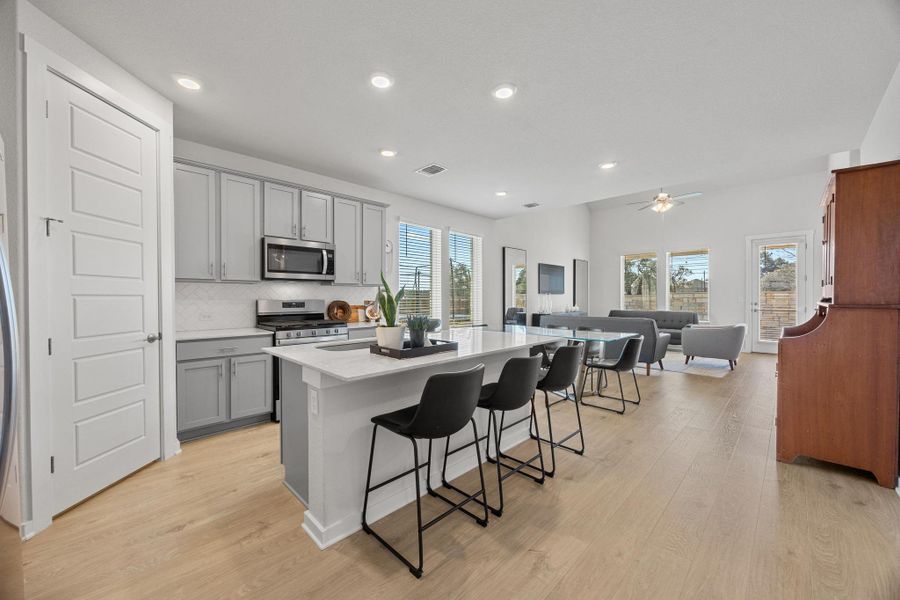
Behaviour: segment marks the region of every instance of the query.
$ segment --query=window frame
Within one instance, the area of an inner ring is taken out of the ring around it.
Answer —
[[[429,316],[433,318],[441,318],[441,313],[443,309],[443,287],[442,283],[443,271],[443,243],[444,230],[411,220],[398,217],[397,222],[397,248],[396,253],[397,285],[395,293],[402,288],[401,257],[401,247],[402,243],[401,228],[405,226],[426,229],[429,233],[429,258],[430,276],[429,291],[431,292],[428,310]],[[405,323],[408,315],[414,313],[403,311],[398,306],[398,323]]]
[[[659,252],[655,250],[625,253],[620,255],[619,264],[619,307],[623,310],[658,310],[659,302]],[[625,266],[626,258],[631,257],[651,257],[655,260],[656,283],[653,295],[652,296],[655,307],[645,307],[638,309],[628,308],[625,304]]]
[[[447,234],[447,257],[446,261],[448,278],[447,293],[447,328],[457,328],[478,326],[484,324],[484,240],[483,236],[449,228]],[[454,323],[453,318],[452,294],[453,290],[453,274],[452,267],[453,235],[469,237],[472,241],[471,260],[472,279],[470,300],[470,320],[465,323]]]
[[[671,298],[672,294],[671,287],[672,259],[673,255],[677,256],[696,255],[705,253],[706,257],[706,317],[704,320],[702,313],[698,313],[699,317],[699,322],[706,324],[710,323],[711,294],[711,251],[709,247],[700,247],[689,250],[667,251],[666,254],[665,279],[666,283],[666,292],[665,302],[666,310],[674,310],[671,305]]]

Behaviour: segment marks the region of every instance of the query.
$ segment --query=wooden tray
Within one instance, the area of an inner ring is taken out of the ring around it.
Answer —
[[[436,339],[431,339],[431,346],[416,348],[411,348],[408,340],[404,342],[404,346],[403,350],[383,347],[373,343],[370,347],[370,353],[386,356],[397,359],[405,359],[431,355],[438,353],[458,350],[458,342]]]

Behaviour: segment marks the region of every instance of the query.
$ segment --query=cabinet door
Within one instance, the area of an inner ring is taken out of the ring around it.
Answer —
[[[299,189],[268,182],[264,182],[264,235],[268,236],[292,239],[297,239],[299,232],[299,217],[300,195]]]
[[[361,219],[361,205],[358,201],[334,198],[334,234],[335,256],[335,284],[359,284],[361,275],[360,262],[360,247],[362,226]]]
[[[367,285],[378,285],[380,281],[380,275],[383,268],[384,246],[384,225],[385,213],[383,207],[365,204],[362,209],[362,284]]]
[[[216,214],[216,173],[212,170],[175,163],[174,172],[175,265],[175,277],[179,279],[215,280]]]
[[[225,372],[228,366],[228,359],[217,359],[181,362],[177,364],[176,384],[177,388],[177,428],[179,432],[198,427],[224,422],[228,420],[226,398]]]
[[[231,358],[230,412],[231,419],[236,419],[271,412],[273,404],[273,389],[272,356],[264,354]]]
[[[258,181],[234,175],[222,173],[221,178],[221,279],[225,281],[255,281],[260,279],[261,230],[260,225],[260,186]]]
[[[332,197],[315,192],[303,191],[301,199],[301,239],[308,241],[326,242],[331,243],[333,238],[332,231],[333,202]]]

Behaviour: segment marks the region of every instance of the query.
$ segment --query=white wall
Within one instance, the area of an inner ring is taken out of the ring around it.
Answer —
[[[900,63],[897,68],[890,82],[875,114],[860,148],[861,160],[863,164],[882,162],[900,159]]]
[[[491,312],[491,307],[501,305],[500,286],[489,283],[499,279],[500,259],[493,260],[500,252],[493,234],[494,220],[443,206],[329,177],[268,161],[176,138],[174,156],[210,165],[290,182],[331,192],[386,204],[386,237],[396,249],[399,220],[476,235],[483,237],[484,268],[483,279],[485,283],[483,294],[484,316],[493,327],[500,324],[499,308]],[[289,283],[262,282],[258,284],[176,283],[176,312],[179,329],[211,329],[235,326],[252,326],[253,300],[258,297],[286,298],[291,297],[331,300],[342,299],[352,303],[374,298],[376,287],[335,286],[293,282]],[[388,257],[386,275],[392,285],[396,285],[396,253]],[[199,321],[200,312],[213,313],[211,321]],[[449,236],[445,234],[443,238],[445,245]],[[442,289],[449,289],[446,280]],[[442,256],[448,256],[445,247]]]
[[[525,214],[496,221],[495,237],[498,248],[495,256],[485,258],[486,262],[496,263],[499,276],[496,280],[485,279],[485,285],[497,288],[496,304],[486,305],[485,314],[502,316],[503,306],[502,277],[502,246],[508,246],[526,250],[528,266],[527,271],[528,290],[527,313],[539,312],[542,305],[542,299],[538,293],[537,280],[538,262],[565,266],[565,294],[549,296],[553,311],[561,311],[573,305],[573,259],[589,260],[591,241],[591,213],[585,204],[551,210],[537,210]],[[589,307],[578,307],[585,310]]]
[[[812,255],[813,272],[808,275],[811,290],[815,290],[821,275],[819,248],[821,237],[819,204],[828,176],[824,171],[764,182],[751,185],[709,192],[661,215],[649,210],[638,212],[635,206],[594,209],[591,216],[591,315],[606,315],[610,309],[619,308],[621,289],[620,259],[623,254],[656,251],[660,266],[665,263],[666,252],[706,248],[710,249],[710,322],[720,324],[745,322],[747,302],[746,281],[747,273],[746,236],[808,230],[814,231],[814,242],[808,250]],[[810,311],[819,297],[813,292],[808,298]],[[659,307],[663,307],[664,289],[660,285]]]

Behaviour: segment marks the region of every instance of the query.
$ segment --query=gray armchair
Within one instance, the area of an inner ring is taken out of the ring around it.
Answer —
[[[694,325],[684,328],[682,332],[682,350],[685,357],[685,365],[696,356],[708,358],[727,360],[732,371],[736,364],[742,348],[746,330],[745,324],[722,326],[704,326]]]

